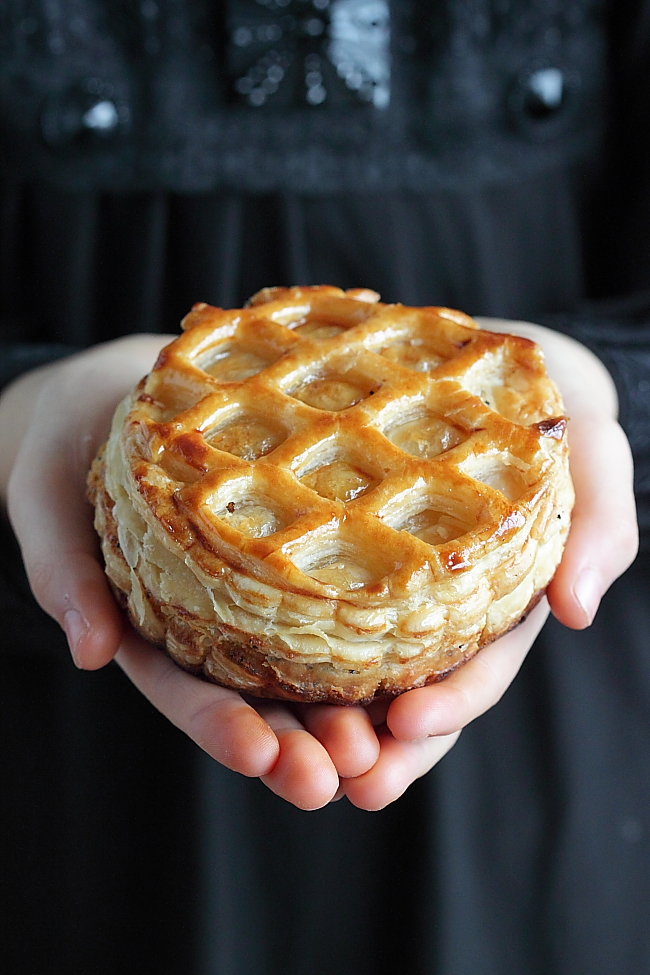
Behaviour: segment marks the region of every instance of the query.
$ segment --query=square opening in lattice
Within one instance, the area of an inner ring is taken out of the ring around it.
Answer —
[[[279,359],[278,352],[261,346],[255,347],[248,346],[236,340],[223,342],[198,357],[195,364],[203,371],[215,378],[220,382],[240,382],[258,373]]]
[[[318,374],[306,376],[299,384],[288,391],[290,395],[310,406],[323,411],[340,412],[355,405],[375,393],[381,384],[374,379],[354,371],[338,372],[334,370],[325,369]]]
[[[183,484],[191,484],[196,482],[204,476],[204,472],[192,466],[182,456],[178,456],[173,450],[165,449],[157,459],[157,463],[167,476]]]
[[[351,326],[338,322],[321,320],[314,318],[296,326],[293,331],[302,337],[317,341],[323,341],[334,337],[347,330]]]
[[[406,321],[400,335],[387,336],[381,341],[381,333],[377,333],[376,340],[371,338],[368,347],[381,356],[404,367],[417,372],[429,372],[458,355],[470,340],[459,326],[448,323],[441,325],[439,318],[431,319],[425,318],[415,323]]]
[[[246,536],[253,538],[264,538],[283,530],[295,519],[293,513],[284,508],[279,498],[271,496],[274,492],[265,490],[266,485],[259,478],[255,481],[249,477],[239,477],[227,481],[209,498],[208,503],[214,515],[230,528]]]
[[[312,300],[308,309],[297,309],[299,314],[283,320],[283,323],[303,338],[319,341],[330,339],[365,321],[373,312],[374,301],[362,300],[355,300],[350,297],[330,294],[317,296]]]
[[[316,492],[322,497],[335,501],[348,502],[362,496],[377,486],[380,482],[370,474],[343,458],[341,458],[313,471],[301,478],[302,483]]]
[[[276,449],[286,438],[287,434],[282,425],[267,416],[262,416],[250,410],[239,410],[230,414],[203,434],[209,444],[217,449],[234,455],[248,461],[254,461]]]
[[[443,544],[459,537],[477,526],[476,507],[471,502],[476,498],[453,497],[445,496],[429,491],[416,491],[404,492],[392,500],[379,514],[383,522],[398,531],[404,531],[431,545]],[[459,490],[458,494],[468,494]]]
[[[232,528],[249,537],[261,538],[270,536],[286,527],[289,521],[277,511],[253,498],[249,498],[238,502],[229,502],[227,506],[218,512],[217,516]]]
[[[497,454],[487,455],[479,455],[469,458],[459,465],[459,470],[476,480],[500,492],[512,502],[517,501],[530,486],[527,475],[530,465],[507,452],[502,452]]]
[[[318,544],[305,545],[292,554],[293,563],[306,575],[318,582],[341,591],[354,592],[374,585],[383,579],[393,568],[378,552],[368,553],[358,540],[337,536],[324,539],[319,538]]]
[[[403,523],[398,526],[398,530],[407,532],[431,545],[441,544],[459,537],[472,529],[474,525],[468,514],[462,520],[444,511],[427,507],[407,518]]]
[[[171,377],[165,375],[160,371],[154,370],[147,379],[144,391],[139,398],[147,402],[152,419],[159,423],[167,423],[175,419],[201,402],[212,391],[207,380],[203,386],[199,373],[197,379],[193,376],[189,378],[181,373],[172,373]]]
[[[365,461],[346,445],[333,439],[310,450],[308,458],[302,458],[294,472],[304,485],[326,499],[347,503],[365,495],[381,482],[382,476],[372,463]]]
[[[407,410],[396,418],[392,418],[383,430],[384,435],[396,446],[407,453],[422,459],[429,459],[441,454],[465,441],[469,435],[466,431],[450,423],[429,409],[421,406],[413,410]]]
[[[529,363],[522,364],[516,360],[516,349],[501,348],[497,351],[484,354],[459,380],[464,389],[481,400],[488,408],[514,422],[527,426],[544,418],[544,404],[540,400],[539,386],[531,380],[531,367]]]

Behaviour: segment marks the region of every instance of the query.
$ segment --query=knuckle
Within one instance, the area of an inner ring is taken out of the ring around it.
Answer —
[[[31,589],[37,601],[46,612],[58,619],[58,615],[62,608],[58,606],[57,602],[54,582],[55,578],[55,566],[51,561],[43,560],[35,560],[26,565],[26,569]]]
[[[639,549],[639,533],[635,515],[633,511],[626,517],[622,517],[616,522],[615,531],[610,543],[613,557],[612,562],[613,571],[612,575],[615,579],[630,566],[635,559]]]
[[[189,737],[202,748],[210,753],[217,751],[222,744],[221,709],[219,702],[212,701],[194,706],[186,720],[185,730]]]
[[[621,525],[621,550],[626,569],[632,563],[638,554],[639,544],[639,535],[636,520],[629,520]]]

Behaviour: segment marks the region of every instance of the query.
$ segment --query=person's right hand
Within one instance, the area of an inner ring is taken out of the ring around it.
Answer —
[[[576,495],[570,532],[560,564],[546,591],[547,601],[553,615],[566,626],[578,630],[590,626],[606,589],[629,567],[636,554],[638,543],[631,451],[624,433],[617,421],[618,402],[615,386],[607,370],[591,351],[568,336],[532,323],[499,319],[477,319],[482,328],[520,335],[537,343],[544,352],[548,373],[560,388],[569,422],[570,467]],[[442,682],[407,692],[392,702],[387,713],[387,724],[396,740],[414,741],[425,735],[447,735],[457,732],[497,702],[515,676],[535,635],[529,628],[532,616],[527,621],[477,654],[473,659]],[[351,790],[358,789],[363,779],[350,784]],[[375,768],[364,777],[365,781],[377,774]]]
[[[114,407],[150,369],[168,336],[139,335],[114,341],[27,374],[9,386],[0,400],[0,486],[21,549],[31,587],[38,602],[65,629],[76,666],[90,670],[100,668],[115,658],[127,675],[160,711],[219,762],[247,776],[260,776],[268,787],[300,808],[318,808],[339,794],[340,782],[368,772],[376,763],[381,747],[367,711],[361,707],[291,706],[279,702],[247,701],[237,692],[204,682],[181,671],[165,654],[147,644],[128,626],[109,589],[85,491],[86,474],[97,449],[107,437]],[[451,746],[451,739],[404,744],[387,767],[401,766],[379,798],[379,805],[391,801]]]

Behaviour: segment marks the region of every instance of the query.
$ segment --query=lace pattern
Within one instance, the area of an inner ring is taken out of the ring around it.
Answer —
[[[525,176],[589,153],[600,136],[606,58],[601,0],[441,0],[435,4],[414,0],[234,0],[218,5],[199,0],[0,0],[0,109],[6,154],[18,166],[62,185],[113,188],[163,187],[190,191],[227,187],[244,191],[294,190],[309,192],[375,189],[426,189],[500,181]]]

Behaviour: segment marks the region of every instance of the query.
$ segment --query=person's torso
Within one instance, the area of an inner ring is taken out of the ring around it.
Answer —
[[[13,168],[64,187],[130,190],[156,187],[191,192],[225,188],[246,192],[320,192],[430,189],[493,183],[537,173],[590,152],[602,126],[606,63],[602,0],[439,0],[229,0],[221,4],[188,0],[21,0],[0,5],[0,129],[5,157]]]

